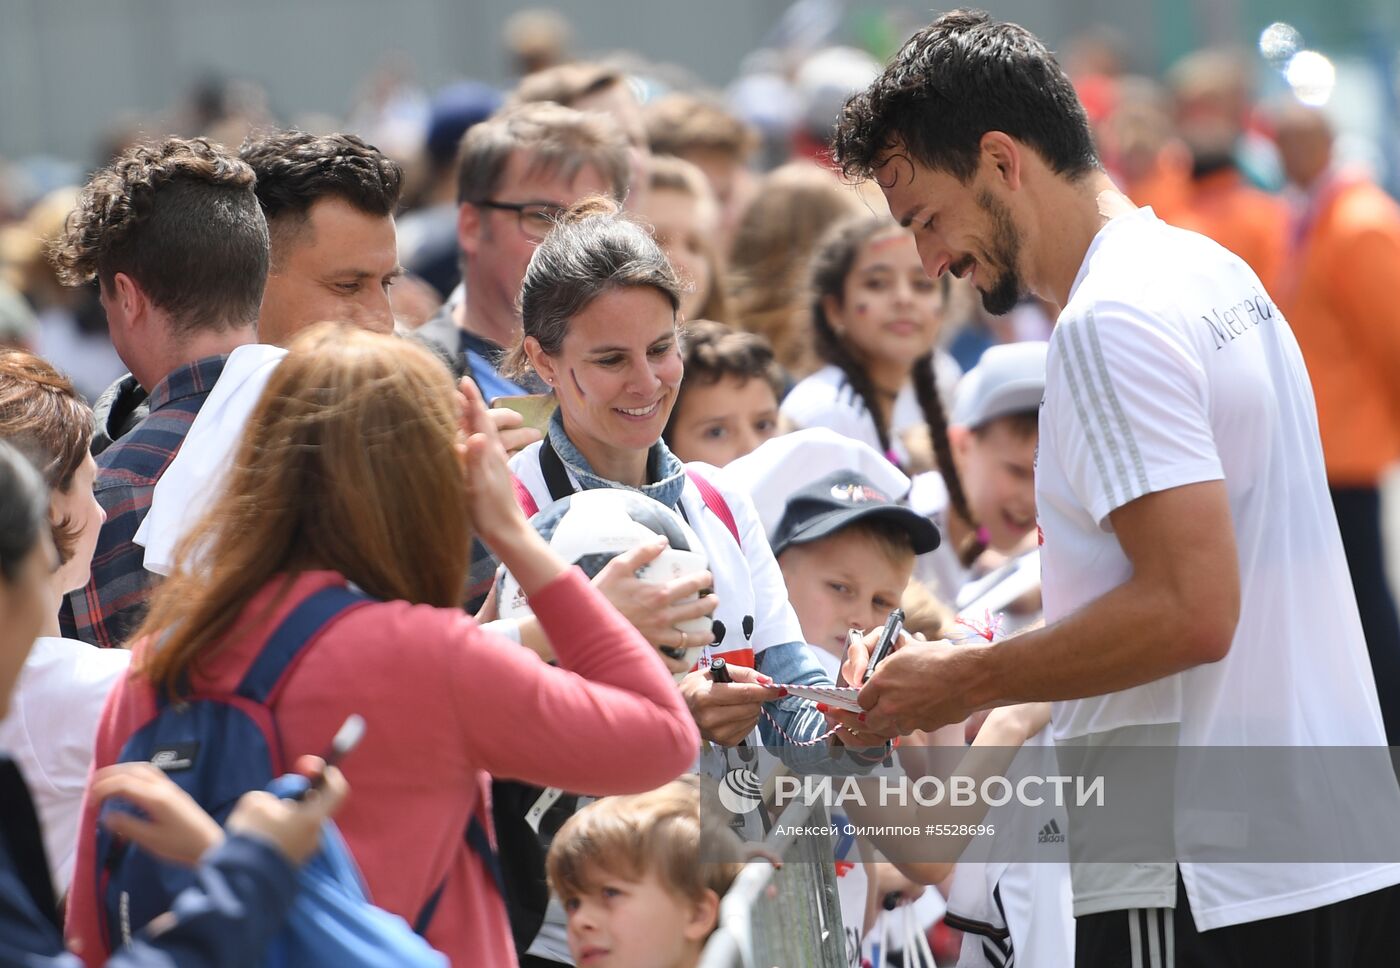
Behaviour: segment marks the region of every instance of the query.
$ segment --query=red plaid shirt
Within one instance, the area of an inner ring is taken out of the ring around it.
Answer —
[[[149,415],[96,457],[98,470],[93,491],[108,517],[99,534],[88,585],[67,595],[60,611],[61,634],[101,647],[121,647],[143,618],[147,596],[157,577],[143,567],[144,549],[132,540],[152,501],[155,484],[176,455],[194,419],[224,367],[227,356],[213,356],[179,367],[155,386],[149,397]]]

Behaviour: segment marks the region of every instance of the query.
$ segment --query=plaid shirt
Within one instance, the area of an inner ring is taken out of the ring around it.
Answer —
[[[214,355],[177,368],[154,387],[149,397],[149,415],[98,455],[94,492],[107,517],[98,537],[88,585],[66,596],[60,611],[61,634],[101,647],[121,647],[144,616],[146,599],[156,576],[143,568],[144,549],[132,540],[151,503],[155,484],[173,460],[199,410],[222,371],[227,357]]]

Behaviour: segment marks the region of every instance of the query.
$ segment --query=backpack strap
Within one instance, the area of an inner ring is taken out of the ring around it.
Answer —
[[[326,625],[349,608],[371,601],[368,596],[344,586],[331,586],[310,595],[293,609],[273,633],[238,685],[236,695],[267,706],[283,677],[304,649]]]
[[[737,544],[742,548],[739,532],[736,521],[730,508],[721,493],[706,479],[694,470],[687,468],[686,474],[698,489],[704,503],[728,529]]]
[[[537,503],[528,489],[518,476],[512,474],[511,480],[517,502],[527,519],[539,512]]]
[[[497,853],[492,847],[487,832],[474,812],[468,822],[465,833],[465,840],[470,849],[477,854],[491,875],[499,895],[503,900],[507,897],[503,873]],[[414,932],[421,936],[425,935],[433,919],[446,887],[447,874],[428,898],[415,921],[413,927]]]

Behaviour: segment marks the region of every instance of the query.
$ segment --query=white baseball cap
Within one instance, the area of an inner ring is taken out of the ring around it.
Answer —
[[[770,439],[753,451],[727,464],[720,473],[722,481],[750,495],[766,534],[772,539],[791,498],[804,487],[819,478],[838,470],[854,471],[862,475],[879,491],[896,501],[903,499],[910,489],[910,480],[874,448],[825,428],[808,428]]]
[[[984,352],[977,365],[960,380],[956,388],[951,424],[971,428],[980,427],[998,418],[1018,413],[1038,410],[1045,391],[1048,343],[1043,341],[1026,341],[990,347]]]

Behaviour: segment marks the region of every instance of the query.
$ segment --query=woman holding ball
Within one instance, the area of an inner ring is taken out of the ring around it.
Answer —
[[[507,366],[519,376],[533,370],[550,389],[558,405],[544,440],[523,450],[510,461],[527,514],[591,488],[629,488],[676,510],[693,530],[710,565],[714,600],[710,653],[725,659],[729,681],[716,681],[705,662],[682,678],[679,687],[704,738],[724,746],[738,745],[757,728],[765,746],[814,739],[829,728],[814,705],[786,695],[775,683],[811,685],[832,683],[804,641],[764,530],[747,494],[716,484],[716,469],[701,463],[683,465],[662,439],[683,375],[680,314],[682,285],[659,245],[645,227],[623,215],[612,201],[588,198],[572,208],[535,251],[524,278],[521,297],[523,336]],[[556,901],[544,908],[540,893],[511,884],[513,924],[526,968],[572,965],[564,930],[565,914]],[[557,791],[524,791],[496,786],[498,832],[512,830],[505,813],[545,817],[533,830],[544,840],[580,802]],[[692,636],[642,613],[635,620],[660,650],[695,646]],[[535,854],[536,888],[543,887],[543,855],[532,834],[516,827],[520,837],[504,836],[517,852],[510,867],[526,868]]]
[[[544,441],[524,449],[510,465],[538,510],[578,490],[629,487],[678,511],[698,536],[709,563],[718,605],[714,613],[712,654],[725,658],[733,683],[715,683],[705,668],[683,678],[680,687],[704,738],[728,747],[737,744],[757,726],[766,745],[808,739],[826,730],[826,723],[811,704],[788,698],[770,684],[831,684],[809,653],[761,524],[747,495],[710,483],[718,476],[705,464],[682,465],[661,439],[683,376],[679,314],[683,286],[651,233],[605,199],[588,199],[575,206],[535,251],[524,278],[521,299],[523,336],[509,363],[516,374],[533,371],[550,387],[558,405]],[[687,634],[668,630],[657,646],[682,648],[696,644]]]

